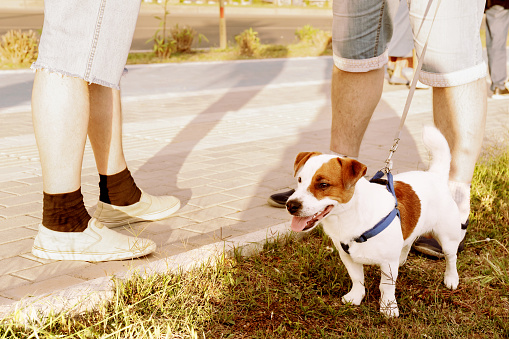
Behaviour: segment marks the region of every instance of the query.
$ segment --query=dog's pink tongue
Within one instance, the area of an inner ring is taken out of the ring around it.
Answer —
[[[312,217],[313,216],[305,217],[299,217],[293,216],[292,219],[291,225],[291,229],[296,232],[300,232],[301,231],[306,227],[307,223]]]

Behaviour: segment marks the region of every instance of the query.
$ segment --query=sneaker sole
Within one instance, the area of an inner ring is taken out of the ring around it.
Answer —
[[[126,253],[117,253],[113,254],[101,253],[91,253],[87,254],[71,252],[67,252],[53,251],[35,247],[32,248],[32,254],[39,258],[45,259],[73,261],[84,261],[99,262],[106,261],[121,260],[132,259],[142,257],[152,253],[156,250],[156,244],[149,246],[144,250],[138,253],[134,253],[130,252]]]
[[[494,99],[498,99],[496,100],[503,99],[509,99],[509,94],[504,94],[506,95],[491,95],[493,96],[490,98]]]
[[[442,252],[438,252],[431,249],[429,247],[423,246],[414,245],[413,247],[414,249],[415,250],[423,254],[436,258],[441,259],[445,257],[443,253]]]
[[[109,228],[113,228],[117,227],[128,226],[135,223],[156,221],[166,219],[179,210],[181,205],[179,200],[179,202],[170,208],[165,210],[147,214],[117,221],[110,221],[105,219],[103,220],[99,219],[103,225]]]
[[[267,201],[268,204],[274,207],[281,208],[286,208],[286,204],[279,203],[269,198]]]

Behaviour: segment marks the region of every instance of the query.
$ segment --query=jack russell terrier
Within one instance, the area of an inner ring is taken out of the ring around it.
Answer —
[[[289,197],[286,206],[289,213],[293,215],[291,227],[294,232],[311,231],[320,221],[325,232],[333,241],[352,280],[352,289],[341,298],[344,303],[360,304],[365,294],[363,265],[379,265],[381,269],[380,296],[380,312],[389,317],[397,317],[399,312],[395,296],[395,285],[398,273],[398,267],[404,264],[412,244],[417,237],[424,234],[433,234],[440,244],[445,255],[446,265],[444,283],[449,289],[456,289],[459,281],[456,265],[458,247],[462,237],[460,217],[458,209],[448,188],[448,181],[451,157],[447,141],[435,127],[427,126],[423,132],[423,140],[426,147],[430,149],[433,159],[428,172],[416,171],[402,173],[394,176],[393,193],[389,192],[389,186],[372,183],[364,178],[367,167],[356,160],[313,152],[302,152],[298,154],[294,165],[295,175],[298,179],[298,186],[294,194]],[[387,178],[392,181],[390,173]]]

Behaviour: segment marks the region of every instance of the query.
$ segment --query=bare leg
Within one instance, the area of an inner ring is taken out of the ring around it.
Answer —
[[[180,208],[180,200],[172,196],[162,196],[156,197],[141,192],[128,170],[123,151],[122,136],[122,116],[120,91],[99,85],[91,84],[90,89],[90,121],[88,127],[88,135],[93,149],[97,167],[100,177],[100,195],[98,204],[93,217],[110,227],[126,226],[133,222],[141,220],[160,220],[168,217]]]
[[[34,128],[42,167],[44,192],[57,195],[60,200],[64,193],[77,191],[81,186],[81,170],[90,115],[89,86],[84,80],[44,71],[36,71],[32,96],[32,112]],[[155,250],[156,245],[153,241],[119,234],[105,227],[95,219],[91,219],[86,210],[81,197],[71,208],[48,206],[44,199],[43,222],[46,214],[51,215],[51,227],[55,227],[53,221],[57,221],[59,231],[47,228],[41,223],[31,252],[36,256],[44,259],[99,261],[129,259],[149,254]],[[80,220],[86,223],[85,228],[75,226]],[[55,214],[60,215],[55,219]]]
[[[398,57],[395,62],[394,65],[394,69],[393,73],[389,82],[392,84],[408,84],[408,80],[403,74],[403,72],[404,68],[408,67],[409,63],[409,58]]]
[[[81,169],[86,139],[89,113],[88,84],[81,79],[38,70],[35,76],[32,98],[32,118],[41,162],[43,179],[43,192],[54,194],[72,192],[80,188],[81,184]]]
[[[474,82],[454,87],[438,88],[433,88],[433,104],[434,122],[438,129],[443,133],[449,144],[452,156],[450,176],[450,180],[458,182],[470,184],[471,182],[476,162],[481,150],[485,127],[487,107],[486,79],[482,78]]]
[[[449,187],[452,195],[459,209],[461,223],[466,223],[470,212],[470,186],[476,163],[480,153],[484,136],[487,108],[487,93],[485,79],[483,78],[464,85],[453,87],[433,89],[433,108],[435,125],[441,130],[448,142],[451,149],[451,168],[449,178]],[[465,229],[462,234],[465,235]]]
[[[355,73],[343,71],[334,66],[332,78],[332,91],[331,95],[332,105],[332,116],[331,139],[330,149],[335,152],[353,157],[358,157],[360,147],[363,137],[372,115],[381,97],[383,88],[384,68],[362,73]]]
[[[89,85],[90,95],[90,119],[88,127],[88,135],[93,149],[97,167],[99,173],[103,175],[110,175],[115,174],[123,170],[127,167],[123,152],[122,141],[122,115],[121,108],[120,91],[95,84]]]

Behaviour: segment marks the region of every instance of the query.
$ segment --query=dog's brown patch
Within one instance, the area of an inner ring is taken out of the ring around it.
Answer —
[[[321,155],[323,153],[319,152],[300,152],[297,156],[294,163],[294,177],[303,165],[313,156]]]
[[[340,203],[345,203],[349,201],[353,195],[355,183],[366,173],[367,167],[359,162],[355,160],[347,158],[334,158],[322,165],[316,172],[313,177],[309,188],[311,193],[319,200],[327,197],[337,201]]]
[[[420,200],[411,186],[403,182],[395,181],[394,184],[395,193],[398,201],[398,207],[400,212],[401,218],[401,225],[403,237],[405,240],[410,236],[414,229],[420,217],[421,211],[421,205]]]

